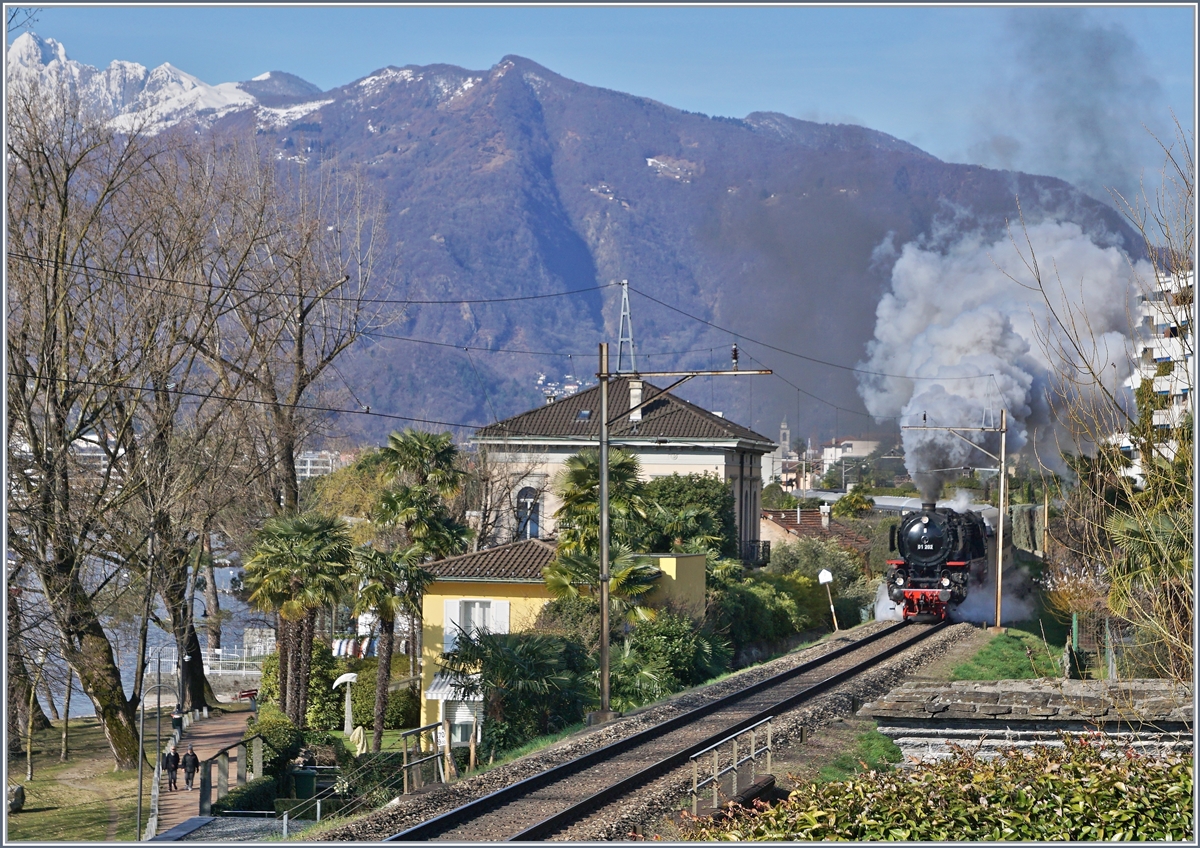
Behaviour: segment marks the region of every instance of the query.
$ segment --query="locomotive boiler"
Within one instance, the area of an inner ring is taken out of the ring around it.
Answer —
[[[900,558],[889,559],[886,579],[889,597],[901,609],[904,619],[929,622],[946,619],[949,606],[960,604],[966,599],[972,572],[985,572],[987,559],[987,527],[981,516],[973,510],[961,513],[947,508],[939,508],[933,503],[923,503],[921,509],[904,515],[899,524],[891,526],[890,547]]]

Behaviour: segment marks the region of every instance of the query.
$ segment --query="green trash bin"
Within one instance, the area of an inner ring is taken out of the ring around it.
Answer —
[[[296,799],[312,799],[316,793],[316,771],[311,769],[301,769],[293,772]]]

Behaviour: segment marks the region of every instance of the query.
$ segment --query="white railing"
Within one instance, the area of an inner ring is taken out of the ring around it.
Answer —
[[[246,646],[238,647],[199,651],[205,675],[240,674],[261,674],[262,662],[259,654],[251,654]],[[173,674],[177,666],[177,649],[171,648],[162,652],[162,667],[164,672]],[[151,660],[147,666],[147,674],[155,674],[156,662]]]

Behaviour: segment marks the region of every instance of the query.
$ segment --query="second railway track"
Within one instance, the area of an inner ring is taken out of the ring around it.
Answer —
[[[603,814],[604,807],[617,802],[626,794],[688,762],[689,755],[761,719],[793,708],[916,644],[939,630],[941,626],[899,625],[888,628],[826,654],[575,759],[532,776],[389,837],[395,841],[528,841],[552,839],[583,819]]]

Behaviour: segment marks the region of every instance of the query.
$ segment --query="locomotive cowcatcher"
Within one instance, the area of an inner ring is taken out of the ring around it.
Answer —
[[[949,605],[959,605],[966,599],[971,568],[986,569],[987,527],[981,516],[972,510],[962,513],[946,508],[938,508],[935,503],[923,503],[921,509],[904,515],[899,524],[891,527],[890,550],[899,554],[900,559],[889,559],[886,578],[889,598],[901,608],[904,618],[927,622],[945,620]]]

